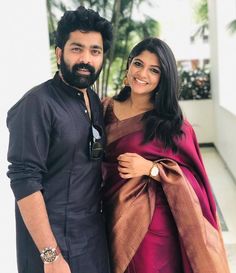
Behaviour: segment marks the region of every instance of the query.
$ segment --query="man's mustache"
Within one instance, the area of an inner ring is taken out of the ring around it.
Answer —
[[[72,69],[73,71],[74,72],[75,72],[80,69],[84,69],[88,70],[91,74],[94,74],[95,72],[95,68],[92,66],[88,64],[81,63],[79,64],[75,64]]]

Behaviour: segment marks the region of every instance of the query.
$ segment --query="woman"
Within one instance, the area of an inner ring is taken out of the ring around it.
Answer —
[[[156,38],[149,38],[142,41],[133,48],[128,59],[125,86],[115,98],[104,100],[105,121],[107,137],[107,143],[106,154],[103,166],[105,207],[107,218],[112,267],[113,273],[197,273],[229,273],[220,229],[217,218],[215,202],[203,164],[194,132],[190,124],[182,118],[182,113],[177,100],[178,86],[176,62],[172,52],[166,43]]]

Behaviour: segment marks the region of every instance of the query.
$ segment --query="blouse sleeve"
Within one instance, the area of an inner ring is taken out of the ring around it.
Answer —
[[[9,169],[7,174],[10,179],[11,187],[17,201],[35,192],[43,189],[42,180],[43,174],[47,173],[47,168],[46,164],[50,138],[50,120],[44,104],[40,98],[33,94],[29,94],[22,99],[8,112],[7,121],[7,125],[10,133],[8,155],[8,161],[10,162]]]

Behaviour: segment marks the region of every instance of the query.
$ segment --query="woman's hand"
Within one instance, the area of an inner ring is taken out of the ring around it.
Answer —
[[[127,179],[135,177],[139,177],[145,175],[149,175],[151,169],[153,165],[153,162],[146,159],[139,155],[135,153],[126,153],[122,154],[117,158],[119,163],[118,168],[119,173],[122,178]]]

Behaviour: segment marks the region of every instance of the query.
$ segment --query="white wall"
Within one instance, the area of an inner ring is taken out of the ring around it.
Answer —
[[[205,99],[203,100],[192,100],[180,101],[180,105],[184,115],[192,125],[197,137],[198,143],[204,143],[202,144],[210,143],[214,143],[215,135],[214,117],[213,112],[213,101],[210,99]]]
[[[218,0],[208,0],[210,15],[210,37],[211,59],[211,84],[213,93],[215,124],[216,128],[215,137],[215,144],[222,157],[233,175],[236,179],[236,89],[236,79],[235,75],[236,61],[236,32],[232,37],[227,30],[228,23],[235,18],[236,10],[236,0],[230,0],[224,1]]]
[[[0,115],[0,212],[1,216],[0,233],[0,259],[1,263],[0,267],[0,271],[6,273],[16,273],[15,236],[14,200],[6,173],[8,164],[6,158],[8,146],[8,131],[5,124],[6,114],[8,110],[27,90],[51,77],[49,51],[49,44],[46,13],[46,0],[39,0],[35,1],[29,0],[24,0],[20,1],[16,0],[7,1],[1,1],[0,18],[0,33],[1,37],[0,46],[0,58],[1,62],[0,69],[1,84]]]

